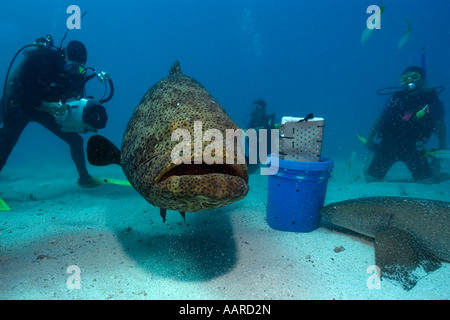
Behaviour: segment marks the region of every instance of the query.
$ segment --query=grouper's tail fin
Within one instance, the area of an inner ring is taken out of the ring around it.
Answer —
[[[89,140],[87,144],[87,157],[90,164],[97,166],[104,166],[112,164],[116,164],[120,165],[120,150],[110,141],[104,137],[99,135],[93,135]]]
[[[169,75],[178,74],[182,74],[181,68],[180,64],[178,60],[176,60],[170,68],[169,71]]]

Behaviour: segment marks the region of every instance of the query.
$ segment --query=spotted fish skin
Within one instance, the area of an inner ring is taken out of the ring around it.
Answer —
[[[191,134],[193,146],[194,121],[201,121],[203,134],[207,129],[217,129],[221,131],[225,139],[225,129],[239,129],[223,108],[207,90],[196,80],[181,73],[181,68],[177,62],[171,67],[169,76],[165,77],[150,88],[136,108],[127,126],[122,143],[120,161],[125,175],[138,192],[150,203],[161,208],[176,210],[183,212],[191,212],[217,208],[234,202],[244,198],[248,191],[248,174],[246,164],[221,165],[189,164],[177,168],[172,162],[171,155],[173,148],[180,142],[171,140],[172,133],[177,129],[187,129]],[[203,149],[211,142],[202,142]],[[223,156],[226,156],[225,149],[226,145],[224,140]]]
[[[411,290],[421,278],[442,266],[440,260],[450,262],[450,202],[416,198],[379,196],[346,200],[329,204],[320,210],[321,216],[333,224],[353,231],[369,237],[374,238],[375,256],[375,263],[381,273],[381,277],[388,279],[400,285],[406,290]]]

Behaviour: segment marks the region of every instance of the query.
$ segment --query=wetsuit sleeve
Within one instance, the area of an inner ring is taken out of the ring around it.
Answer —
[[[446,134],[447,133],[446,126],[444,119],[445,119],[445,114],[443,102],[439,99],[436,105],[436,107],[435,122],[436,120],[435,129],[435,133],[438,139],[439,145],[439,149],[446,149],[447,147]]]
[[[275,122],[275,113],[270,113],[272,114],[268,115],[268,128],[274,128]]]
[[[378,116],[372,126],[368,135],[367,140],[366,147],[370,150],[374,151],[375,150],[375,146],[373,141],[375,137],[379,132],[381,128],[381,125],[383,121],[386,116],[388,108],[390,104],[391,99],[388,99],[385,104],[380,115]]]
[[[375,121],[372,127],[371,128],[367,138],[366,146],[369,150],[374,151],[375,151],[376,148],[375,147],[374,140],[375,136],[379,130],[379,125],[381,121],[381,116],[379,116]]]
[[[246,124],[246,129],[253,128],[255,124],[255,116],[253,112],[251,114],[250,112],[249,118]]]
[[[252,127],[253,119],[251,118],[247,121],[246,125],[246,129],[248,129]]]

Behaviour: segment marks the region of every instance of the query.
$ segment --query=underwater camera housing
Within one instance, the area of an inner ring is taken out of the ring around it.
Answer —
[[[62,132],[75,132],[80,133],[95,132],[99,129],[103,129],[106,125],[107,117],[106,109],[96,100],[88,99],[83,98],[79,100],[70,100],[66,101],[67,110],[64,115],[57,120],[58,124],[60,124]]]

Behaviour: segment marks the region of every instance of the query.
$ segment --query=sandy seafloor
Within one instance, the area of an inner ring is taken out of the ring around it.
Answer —
[[[381,281],[381,289],[369,289],[367,268],[375,263],[373,243],[367,238],[358,237],[322,227],[310,233],[283,232],[271,229],[266,222],[267,177],[253,174],[250,178],[250,192],[244,200],[219,209],[196,213],[188,213],[185,222],[177,212],[169,211],[167,222],[162,224],[158,209],[148,204],[134,189],[113,185],[104,185],[89,190],[78,187],[72,163],[70,168],[27,164],[21,166],[8,164],[0,174],[0,195],[14,210],[0,213],[0,299],[450,299],[450,265],[446,263],[439,269],[419,281],[412,290],[406,291],[389,281]],[[380,195],[398,195],[450,201],[450,182],[434,185],[424,185],[400,181],[408,176],[400,165],[396,167],[387,176],[400,182],[367,184],[362,177],[362,164],[354,163],[350,169],[343,161],[335,161],[335,167],[328,185],[326,203],[357,197]],[[124,179],[124,175],[118,165],[100,168],[89,167],[93,176]],[[71,274],[66,271],[70,265],[77,265],[81,273],[80,289],[69,289],[66,283]],[[343,251],[335,252],[335,248],[341,246]]]

